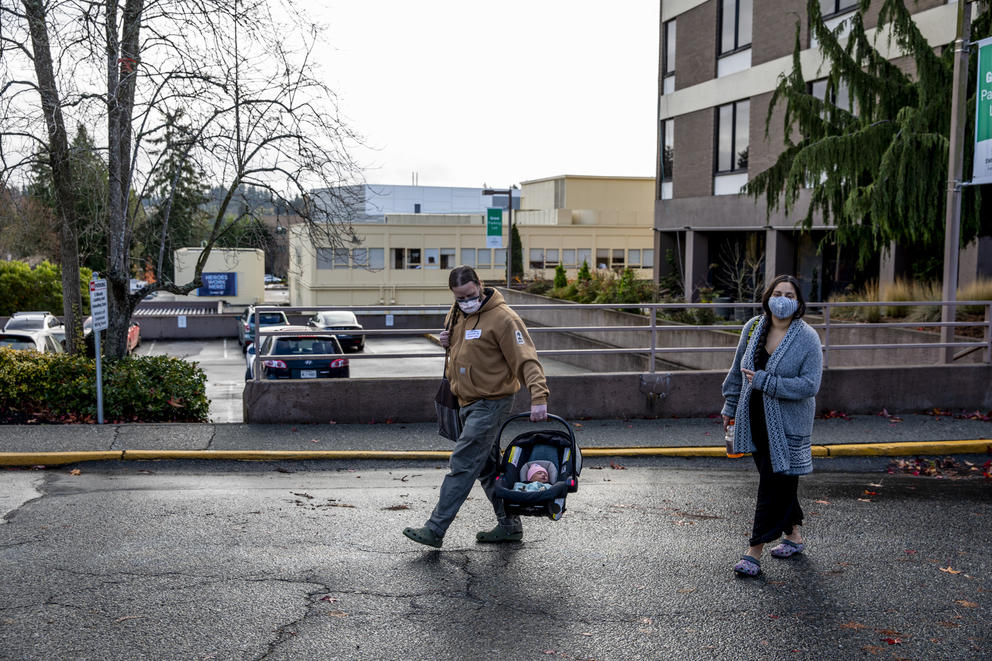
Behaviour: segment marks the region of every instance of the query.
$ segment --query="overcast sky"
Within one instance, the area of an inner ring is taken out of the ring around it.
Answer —
[[[369,183],[410,184],[412,172],[418,172],[420,185],[503,187],[526,180],[563,174],[655,176],[659,1],[655,0],[505,0],[497,3],[474,0],[307,0],[307,13],[326,26],[326,40],[317,53],[326,82],[338,91],[341,111],[372,149],[359,152]]]

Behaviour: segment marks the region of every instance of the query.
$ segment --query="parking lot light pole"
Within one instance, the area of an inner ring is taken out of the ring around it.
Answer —
[[[512,219],[512,205],[513,201],[512,197],[513,191],[517,189],[513,186],[506,189],[483,188],[482,195],[492,195],[503,194],[507,195],[508,222],[507,229],[506,258],[506,287],[509,288],[511,284],[512,272],[512,230],[513,226]]]

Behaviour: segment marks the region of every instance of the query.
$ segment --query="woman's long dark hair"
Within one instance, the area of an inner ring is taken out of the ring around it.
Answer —
[[[461,265],[456,267],[449,272],[448,285],[450,289],[472,282],[479,286],[480,290],[482,289],[482,284],[476,272],[472,267]]]
[[[806,301],[799,282],[793,275],[778,275],[773,279],[764,292],[762,298],[762,308],[767,318],[771,319],[772,315],[768,303],[777,285],[785,282],[791,284],[795,291],[798,304],[797,309],[792,318],[799,319],[806,313]]]

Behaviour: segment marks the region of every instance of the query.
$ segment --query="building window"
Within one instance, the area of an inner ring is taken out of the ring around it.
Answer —
[[[491,249],[477,249],[477,268],[483,269],[487,269],[491,268]]]
[[[674,119],[662,120],[662,140],[661,177],[662,181],[671,181],[673,176],[674,146]]]
[[[576,261],[576,249],[562,249],[562,263],[565,268],[576,268],[578,265]]]
[[[439,248],[428,248],[424,250],[425,262],[425,268],[430,269],[439,269]]]
[[[352,268],[368,268],[368,249],[364,248],[357,248],[351,250],[351,256]]]
[[[506,248],[494,249],[494,257],[493,268],[500,268],[505,269],[506,265]]]
[[[598,269],[602,269],[609,268],[609,257],[610,251],[607,249],[596,249],[596,262],[595,267]]]
[[[654,260],[654,249],[644,249],[641,251],[642,257],[642,262],[641,260],[642,268],[648,269],[653,268]]]
[[[347,269],[350,267],[349,258],[349,250],[344,248],[335,248],[333,251],[333,269]]]
[[[413,249],[393,248],[393,269],[421,269],[421,249]]]
[[[445,269],[452,269],[456,266],[455,261],[455,256],[456,252],[454,248],[440,248],[440,268]]]
[[[330,248],[316,248],[316,265],[318,270],[329,269],[333,269],[333,250]]]
[[[612,261],[611,266],[614,270],[619,271],[623,270],[625,266],[625,249],[612,249]]]
[[[748,166],[749,138],[749,101],[741,101],[717,107],[716,143],[717,147],[716,162],[716,173],[724,173],[746,171]]]
[[[475,267],[476,265],[476,249],[470,248],[461,248],[461,264],[466,266]]]
[[[752,0],[720,0],[720,33],[719,54],[724,55],[750,46],[752,38]]]
[[[544,249],[532,249],[529,250],[529,258],[530,268],[540,270],[544,269]]]
[[[819,0],[821,16],[826,17],[848,11],[853,9],[858,5],[858,0]]]
[[[669,94],[675,91],[675,64],[676,42],[676,20],[669,20],[664,25],[664,47],[662,59],[663,77],[663,94]]]
[[[641,268],[641,251],[638,249],[629,249],[628,252],[628,266],[631,268]]]
[[[835,90],[831,90],[829,101],[835,106],[847,111],[856,113],[852,107],[849,87],[846,81],[840,80]],[[827,86],[828,82],[825,78],[810,83],[809,90],[810,94],[821,101],[827,100]]]
[[[385,268],[384,259],[384,248],[368,248],[368,268],[375,270],[382,270]]]
[[[576,263],[580,268],[583,264],[587,264],[591,268],[595,268],[591,255],[592,254],[591,249],[577,249]]]
[[[545,253],[545,264],[546,268],[552,268],[556,267],[559,263],[558,255],[559,253],[559,249],[547,249]]]

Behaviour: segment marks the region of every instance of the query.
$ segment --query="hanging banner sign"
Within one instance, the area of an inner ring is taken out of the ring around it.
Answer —
[[[974,44],[978,49],[978,62],[977,73],[975,139],[972,184],[983,184],[992,183],[992,37],[978,41]]]
[[[503,248],[502,225],[503,210],[498,208],[487,208],[487,237],[486,248]]]

